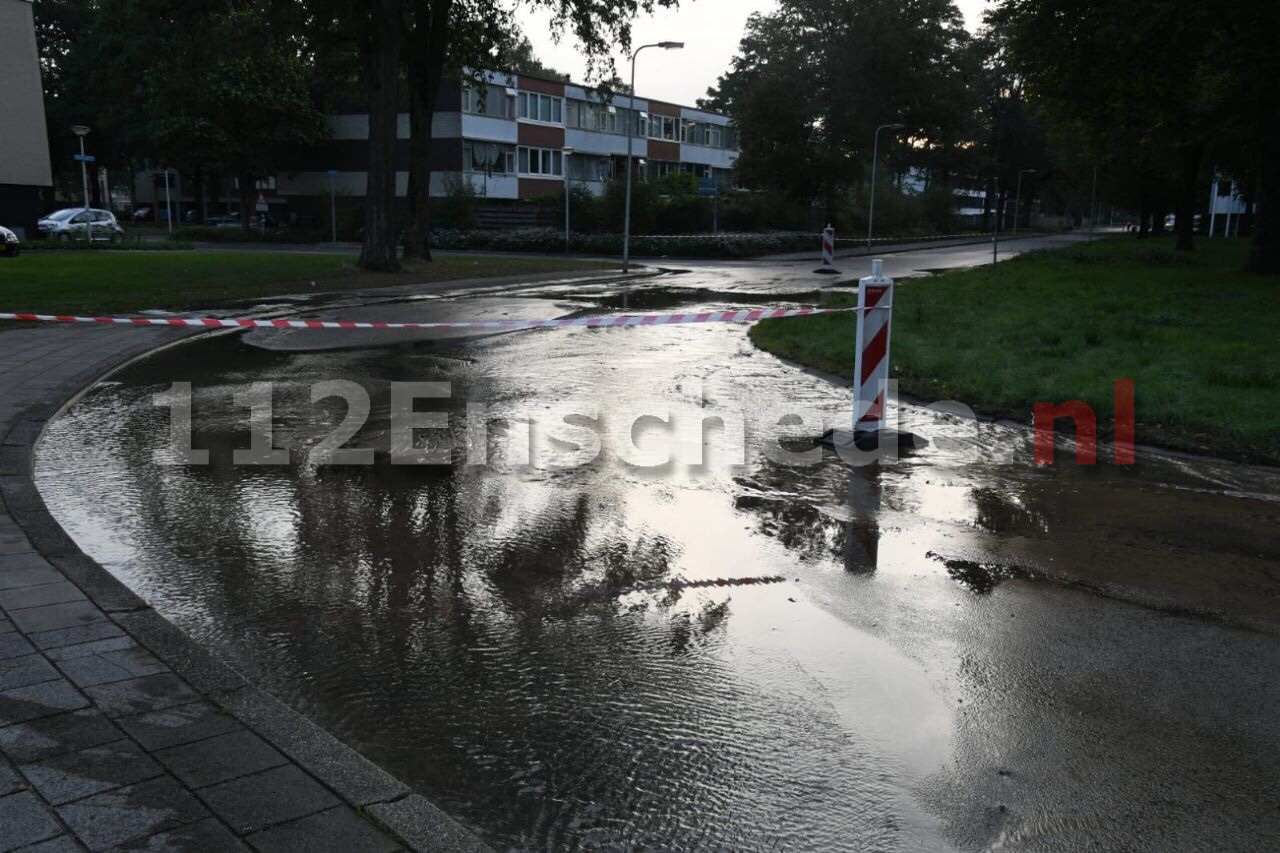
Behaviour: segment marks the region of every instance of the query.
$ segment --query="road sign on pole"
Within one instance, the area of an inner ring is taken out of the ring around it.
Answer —
[[[95,162],[96,158],[95,155],[81,154],[77,154],[73,156],[76,161],[87,162]]]
[[[257,200],[256,209],[259,212],[266,212],[270,209],[265,198],[264,194],[260,193]]]

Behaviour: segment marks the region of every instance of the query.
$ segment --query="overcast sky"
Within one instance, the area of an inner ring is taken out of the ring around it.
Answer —
[[[686,49],[678,51],[647,50],[637,60],[637,95],[692,106],[728,67],[737,50],[748,16],[754,11],[768,11],[775,7],[775,0],[682,0],[679,9],[657,11],[652,17],[640,17],[633,23],[633,45],[668,40],[686,42]],[[550,14],[521,12],[522,24],[540,60],[580,81],[584,79],[586,67],[571,36],[556,44],[550,36]],[[976,30],[987,0],[956,0],[969,29]],[[617,57],[619,74],[625,80],[631,72],[624,56],[620,52]]]

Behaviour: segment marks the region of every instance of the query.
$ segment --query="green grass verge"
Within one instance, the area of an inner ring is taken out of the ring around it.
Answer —
[[[1113,380],[1135,379],[1137,434],[1139,442],[1273,463],[1280,460],[1280,280],[1240,273],[1247,247],[1245,241],[1199,240],[1193,253],[1176,253],[1172,241],[1117,238],[1060,250],[1035,252],[989,267],[902,282],[895,292],[895,320],[892,332],[891,369],[903,392],[926,401],[958,400],[980,411],[1030,422],[1034,402],[1084,400],[1096,410],[1100,432],[1108,432],[1113,414]],[[758,323],[749,334],[755,345],[792,361],[851,377],[855,350],[853,315],[825,315]]]
[[[366,273],[355,268],[350,255],[260,252],[232,253],[145,253],[87,252],[62,254],[25,254],[15,259],[0,260],[0,310],[18,312],[122,312],[153,308],[184,309],[234,300],[295,293],[308,293],[564,271],[612,268],[612,264],[553,258],[441,257],[432,262],[407,262],[404,272],[392,274]]]

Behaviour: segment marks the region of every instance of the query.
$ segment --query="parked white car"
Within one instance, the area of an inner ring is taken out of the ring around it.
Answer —
[[[78,208],[69,208],[56,211],[41,219],[36,225],[42,236],[65,241],[86,239],[86,234],[93,240],[115,241],[123,238],[124,232],[113,213],[105,210]]]
[[[21,249],[20,240],[15,232],[5,227],[0,226],[0,257],[17,257],[20,253]]]

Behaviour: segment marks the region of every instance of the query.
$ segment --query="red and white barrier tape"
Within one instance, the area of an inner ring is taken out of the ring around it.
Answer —
[[[423,330],[468,328],[490,329],[644,326],[701,323],[738,323],[769,319],[855,311],[859,308],[841,308],[767,309],[655,315],[626,315],[543,320],[506,320],[439,322],[385,322],[261,319],[153,317],[102,317],[24,313],[0,313],[0,320],[63,323],[106,324],[142,326],[221,328],[380,330]]]

